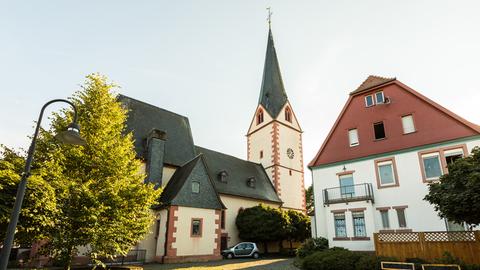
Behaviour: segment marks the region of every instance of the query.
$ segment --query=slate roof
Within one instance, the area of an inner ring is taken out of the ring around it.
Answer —
[[[164,163],[176,166],[180,166],[191,160],[195,157],[194,145],[188,118],[129,97],[122,95],[118,95],[118,99],[128,110],[127,126],[126,131],[129,132],[132,130],[135,142],[135,149],[137,153],[137,157],[145,159],[147,151],[146,146],[146,139],[150,132],[154,129],[160,130],[166,133],[166,141],[164,157]]]
[[[262,82],[260,95],[259,100],[259,104],[261,104],[273,118],[276,118],[287,101],[287,96],[284,87],[279,65],[275,48],[272,33],[270,28],[269,30],[267,47]]]
[[[189,207],[211,209],[225,209],[225,207],[221,201],[211,178],[207,171],[204,159],[201,154],[177,169],[172,177],[163,190],[160,199],[162,206],[173,205],[185,206]],[[192,181],[196,181],[200,183],[200,193],[193,193],[191,187]]]
[[[358,88],[350,93],[350,95],[354,95],[367,90],[374,87],[390,82],[396,80],[396,78],[388,78],[372,75],[370,75]]]
[[[252,198],[267,201],[278,203],[282,202],[275,191],[274,187],[271,182],[262,165],[211,150],[197,146],[196,147],[196,152],[203,154],[209,173],[218,193],[223,194]],[[221,182],[219,178],[219,172],[226,171],[228,175],[226,182]],[[249,187],[247,184],[248,179],[255,176],[255,188]]]

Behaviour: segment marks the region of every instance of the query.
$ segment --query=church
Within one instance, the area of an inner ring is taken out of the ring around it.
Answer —
[[[235,222],[239,210],[255,206],[261,203],[276,208],[292,209],[305,212],[305,198],[302,141],[302,131],[285,91],[273,40],[272,32],[269,27],[266,55],[259,101],[247,133],[247,161],[229,155],[195,145],[188,118],[183,116],[126,96],[119,95],[118,99],[129,112],[127,123],[127,132],[133,132],[137,156],[143,163],[143,168],[147,176],[146,181],[164,189],[160,198],[161,205],[154,209],[156,218],[148,235],[134,248],[146,250],[146,262],[169,262],[200,261],[220,259],[222,249],[240,242]]]

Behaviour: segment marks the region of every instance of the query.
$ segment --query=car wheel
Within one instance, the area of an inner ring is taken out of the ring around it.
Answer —
[[[232,259],[233,258],[233,254],[232,253],[228,253],[226,256],[227,259]]]
[[[259,253],[258,252],[254,252],[252,256],[254,259],[258,259],[259,257]]]

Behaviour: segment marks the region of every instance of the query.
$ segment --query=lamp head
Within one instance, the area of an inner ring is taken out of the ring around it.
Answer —
[[[81,137],[79,133],[80,129],[80,126],[76,123],[72,123],[68,125],[67,130],[61,132],[56,135],[55,138],[61,142],[66,144],[79,145],[85,145],[86,143],[85,139]]]

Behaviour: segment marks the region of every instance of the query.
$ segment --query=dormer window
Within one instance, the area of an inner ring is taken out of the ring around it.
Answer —
[[[255,188],[255,183],[256,181],[254,177],[251,177],[247,179],[247,186],[251,188]]]
[[[227,183],[227,180],[228,174],[224,169],[222,172],[221,170],[218,174],[218,178],[220,182]]]
[[[375,95],[376,104],[383,104],[385,101],[383,91],[379,91],[381,92],[376,92]]]
[[[263,110],[260,109],[257,114],[256,119],[257,117],[257,125],[261,124],[264,120]]]
[[[285,112],[285,120],[291,123],[292,122],[292,118],[291,111],[289,107],[286,107]]]

